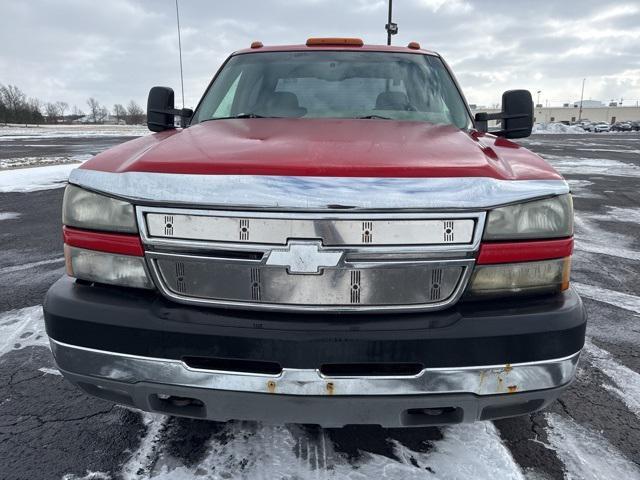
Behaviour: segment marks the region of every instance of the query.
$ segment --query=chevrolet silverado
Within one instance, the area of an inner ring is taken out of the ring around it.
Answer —
[[[528,90],[504,92],[501,112],[473,114],[445,60],[414,42],[405,47],[365,45],[360,39],[312,38],[304,45],[264,47],[259,41],[231,55],[217,72],[195,110],[175,108],[173,89],[155,86],[149,93],[147,119],[153,133],[104,151],[72,172],[64,197],[62,219],[67,275],[51,286],[44,304],[46,326],[55,360],[63,376],[91,395],[147,411],[223,421],[241,419],[338,427],[350,424],[378,424],[388,427],[438,425],[523,415],[545,407],[571,385],[584,341],[586,318],[580,298],[569,283],[573,238],[573,209],[569,186],[545,160],[510,140],[531,134],[533,105]],[[489,132],[490,121],[498,121],[499,129]]]

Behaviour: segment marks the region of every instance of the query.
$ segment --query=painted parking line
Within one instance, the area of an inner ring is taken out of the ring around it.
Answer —
[[[566,478],[570,480],[635,480],[640,479],[640,467],[628,459],[599,433],[578,424],[570,419],[554,413],[546,413],[545,415],[548,425],[547,432],[550,445],[557,453],[565,468]]]
[[[601,287],[583,284],[578,282],[572,282],[573,287],[576,289],[581,296],[594,300],[602,302],[627,310],[637,313],[640,313],[640,297],[633,295],[619,292]]]

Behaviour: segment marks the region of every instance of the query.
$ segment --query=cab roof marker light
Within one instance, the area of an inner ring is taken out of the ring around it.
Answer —
[[[418,50],[422,47],[421,46],[418,42],[414,41],[412,41],[406,46],[410,49]]]
[[[351,38],[333,37],[325,38],[313,37],[306,40],[306,46],[317,46],[334,45],[349,46],[360,47],[364,46],[363,40],[358,38]]]
[[[258,49],[263,47],[264,46],[262,42],[260,41],[254,41],[250,44],[250,48],[253,49]]]

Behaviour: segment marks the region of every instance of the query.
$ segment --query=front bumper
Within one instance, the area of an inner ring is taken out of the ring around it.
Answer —
[[[274,375],[198,370],[190,368],[181,361],[116,354],[73,346],[51,340],[51,346],[58,366],[64,376],[91,395],[154,412],[223,421],[235,419],[247,419],[279,424],[288,423],[310,423],[330,427],[339,427],[349,424],[377,424],[388,427],[436,425],[492,419],[524,414],[543,408],[552,401],[569,385],[575,374],[579,353],[562,359],[524,364],[461,368],[425,369],[417,375],[400,377],[326,377],[316,370],[284,369],[282,373]]]
[[[504,302],[498,305],[462,303],[442,312],[369,316],[292,314],[270,314],[192,307],[172,304],[157,294],[78,284],[64,277],[50,289],[44,305],[46,326],[58,366],[66,377],[91,394],[150,411],[218,420],[243,419],[283,423],[314,423],[329,427],[363,423],[379,424],[387,427],[443,424],[524,414],[542,408],[555,399],[574,377],[579,354],[583,345],[586,319],[580,298],[572,290],[552,297]],[[270,362],[283,368],[272,374],[192,368],[183,360],[188,356]],[[390,364],[409,362],[423,366],[416,374],[379,376],[355,375],[324,375],[323,365]]]

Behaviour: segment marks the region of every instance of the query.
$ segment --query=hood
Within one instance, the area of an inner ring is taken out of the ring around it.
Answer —
[[[112,172],[146,172],[215,175],[262,175],[356,177],[487,177],[506,180],[557,179],[561,178],[543,159],[512,142],[486,134],[462,131],[456,127],[409,121],[392,121],[377,119],[231,119],[209,121],[181,130],[174,130],[146,136],[110,149],[85,163],[82,168]]]

